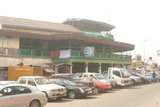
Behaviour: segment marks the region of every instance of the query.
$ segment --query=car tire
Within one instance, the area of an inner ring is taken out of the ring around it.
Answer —
[[[98,87],[94,87],[93,92],[93,94],[95,94],[99,93],[99,88]]]
[[[41,107],[41,105],[39,101],[37,100],[33,100],[32,102],[31,100],[29,107]]]
[[[68,92],[68,97],[71,99],[75,99],[77,96],[75,91],[72,90]]]
[[[131,80],[131,85],[135,85],[136,84],[135,80]]]

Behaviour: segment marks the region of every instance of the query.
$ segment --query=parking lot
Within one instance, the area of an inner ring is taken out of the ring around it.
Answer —
[[[65,98],[60,101],[56,101],[48,102],[46,106],[45,107],[66,107],[103,107],[159,107],[160,105],[160,93],[159,88],[160,90],[160,84],[158,81],[157,83],[153,83],[149,84],[141,85],[126,87],[122,88],[114,89],[105,93],[101,93],[96,95],[88,96],[87,98],[81,99],[69,99]]]

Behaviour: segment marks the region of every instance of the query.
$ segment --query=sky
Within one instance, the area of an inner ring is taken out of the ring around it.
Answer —
[[[157,54],[157,50],[160,50],[160,37],[159,39],[160,33],[160,1],[158,0],[0,0],[0,16],[4,16],[21,18],[37,20],[53,22],[57,23],[61,23],[63,22],[68,18],[80,18],[93,20],[108,23],[115,26],[115,30],[114,28],[111,33],[113,34],[116,41],[128,43],[135,45],[135,50],[131,51],[132,55],[138,54],[145,55],[146,58],[150,57],[154,58]]]

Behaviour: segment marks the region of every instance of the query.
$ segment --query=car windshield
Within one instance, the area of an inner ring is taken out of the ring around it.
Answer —
[[[125,70],[121,70],[121,71],[123,78],[127,78],[128,77],[132,75],[130,74]]]
[[[98,79],[104,79],[104,76],[101,74],[95,74],[95,77]]]
[[[70,78],[74,80],[77,80],[81,78],[77,75],[70,75]]]
[[[36,81],[38,85],[50,84],[51,83],[48,79],[44,78],[35,78],[35,82]]]
[[[93,82],[100,82],[96,79],[93,79]]]
[[[76,83],[66,80],[64,80],[64,83],[67,85],[73,86],[78,85]]]

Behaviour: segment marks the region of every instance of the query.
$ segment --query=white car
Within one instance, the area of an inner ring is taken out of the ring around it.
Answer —
[[[134,85],[142,83],[141,82],[141,78],[137,76],[135,76],[128,72],[130,76],[129,79],[130,77],[130,85]]]
[[[40,91],[41,91],[45,93],[49,101],[50,100],[61,99],[63,97],[67,96],[67,91],[65,87],[54,84],[50,82],[47,78],[40,76],[22,76],[20,77],[19,77],[18,81],[20,84],[24,84]]]
[[[16,81],[0,81],[0,85],[3,84],[18,84],[18,82]]]
[[[36,91],[30,87],[24,86],[25,85],[16,84],[12,84],[8,85],[4,84],[2,85],[1,83],[0,88],[0,107],[42,107],[46,105],[47,104],[47,100],[46,96],[43,92],[37,91]]]

